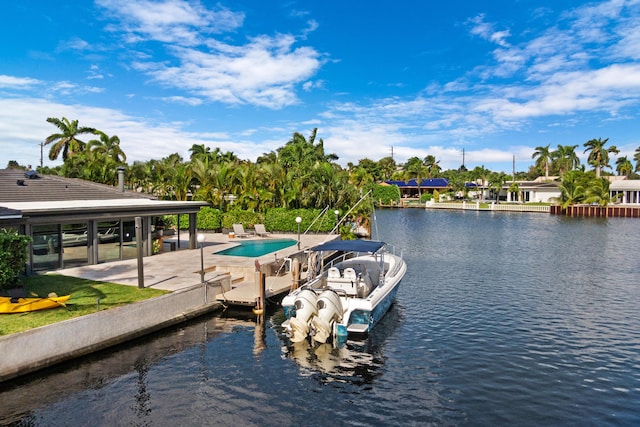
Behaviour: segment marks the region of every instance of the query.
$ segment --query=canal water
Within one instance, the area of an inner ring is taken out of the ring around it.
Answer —
[[[284,318],[277,306],[259,323],[251,313],[228,311],[207,316],[141,340],[0,386],[0,424],[32,426],[197,425],[288,426],[455,425],[583,426],[640,425],[640,222],[636,219],[567,218],[542,214],[462,211],[449,212],[406,209],[377,211],[377,228],[381,239],[403,248],[409,267],[395,304],[366,340],[349,340],[344,347],[292,345],[283,335],[280,325]]]

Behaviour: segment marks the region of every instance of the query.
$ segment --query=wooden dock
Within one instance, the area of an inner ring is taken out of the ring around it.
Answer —
[[[255,306],[260,295],[259,280],[252,281],[244,280],[237,283],[232,283],[231,288],[216,295],[216,299],[222,303],[230,305],[245,306],[251,307]],[[266,276],[265,295],[266,299],[278,297],[289,292],[293,282],[293,278],[290,273],[280,276]]]

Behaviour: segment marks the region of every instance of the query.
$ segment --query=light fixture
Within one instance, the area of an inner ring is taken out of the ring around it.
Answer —
[[[298,250],[300,250],[300,243],[301,245],[300,238],[300,227],[302,219],[302,218],[298,216],[295,220],[297,224],[298,228],[298,237],[297,242]]]

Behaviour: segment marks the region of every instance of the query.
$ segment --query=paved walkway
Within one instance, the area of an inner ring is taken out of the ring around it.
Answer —
[[[173,291],[192,286],[200,283],[201,262],[199,249],[188,250],[188,234],[181,233],[180,249],[143,258],[144,286]],[[205,233],[205,241],[203,245],[203,262],[205,273],[205,280],[210,280],[231,270],[232,278],[239,273],[242,269],[253,268],[257,259],[263,265],[274,261],[276,257],[281,259],[299,251],[296,244],[287,248],[256,258],[221,255],[216,254],[220,251],[238,245],[238,241],[245,241],[250,239],[229,238],[226,234],[218,233]],[[92,280],[109,282],[134,286],[138,286],[138,274],[137,259],[131,259],[92,265],[58,270],[53,273]],[[337,236],[319,235],[302,235],[301,240],[301,250],[309,248]],[[258,237],[254,239],[285,238],[298,239],[296,234],[273,234],[265,238]],[[177,242],[176,236],[167,236],[165,242]]]

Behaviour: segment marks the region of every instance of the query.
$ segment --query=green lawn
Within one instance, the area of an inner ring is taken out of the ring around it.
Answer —
[[[11,314],[0,314],[0,336],[14,333],[84,315],[154,297],[167,293],[167,291],[149,288],[141,289],[135,287],[104,282],[100,282],[58,275],[38,275],[24,278],[23,282],[28,294],[34,294],[45,297],[51,292],[55,292],[58,296],[71,295],[65,307],[27,313]]]

